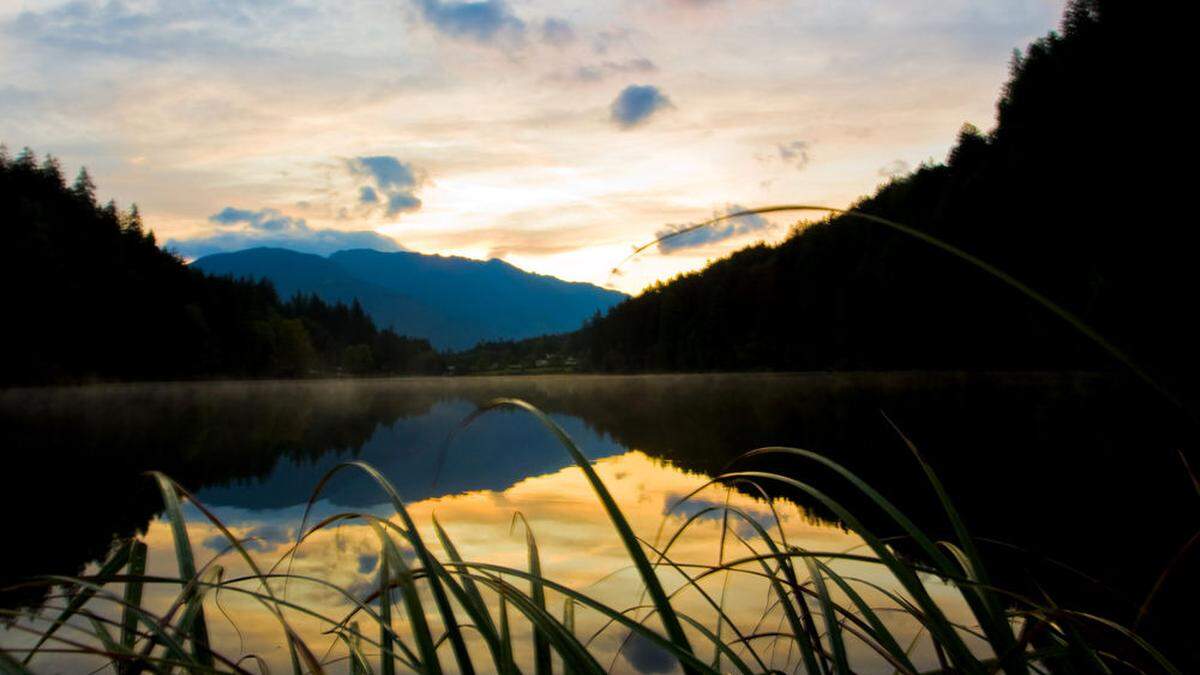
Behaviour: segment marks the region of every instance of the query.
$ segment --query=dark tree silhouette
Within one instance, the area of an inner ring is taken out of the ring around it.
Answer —
[[[1078,315],[1163,379],[1186,389],[1195,380],[1198,331],[1188,312],[1198,289],[1194,260],[1197,236],[1178,208],[1187,175],[1175,163],[1186,139],[1162,115],[1181,108],[1181,88],[1155,88],[1153,76],[1177,73],[1181,63],[1170,54],[1173,28],[1152,5],[1104,0],[1077,0],[1069,5],[1060,31],[1039,39],[1015,57],[997,106],[997,125],[988,134],[966,124],[944,163],[923,165],[909,175],[892,179],[852,208],[914,226],[998,266]],[[696,272],[651,287],[556,344],[591,369],[605,371],[900,369],[1059,369],[1103,367],[1112,362],[1058,319],[977,269],[904,235],[854,217],[835,217],[798,227],[778,246],[751,246]],[[457,360],[467,366],[478,361],[471,352]]]
[[[9,340],[0,354],[0,384],[29,384],[125,379],[165,379],[211,377],[293,377],[344,372],[348,354],[354,374],[440,372],[444,367],[428,342],[378,330],[359,305],[328,304],[314,297],[281,302],[269,283],[211,277],[188,267],[175,255],[158,247],[135,205],[123,213],[113,201],[97,208],[94,183],[85,169],[68,189],[57,160],[48,156],[39,167],[28,147],[14,159],[0,152],[0,212],[5,215],[0,252],[0,282],[5,290]]]

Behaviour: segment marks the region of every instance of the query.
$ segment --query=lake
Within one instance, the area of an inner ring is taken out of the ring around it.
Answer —
[[[699,513],[672,553],[681,559],[708,562],[745,554],[713,508],[730,503],[767,528],[778,521],[792,543],[811,551],[862,551],[862,542],[827,509],[793,492],[768,486],[768,494],[711,486],[683,505],[675,504],[750,449],[774,444],[807,448],[829,456],[860,475],[924,526],[950,535],[944,516],[901,431],[936,469],[977,537],[1018,586],[1034,576],[1060,600],[1130,619],[1161,570],[1188,537],[1196,495],[1175,451],[1187,440],[1167,408],[1132,383],[1103,374],[876,374],[561,376],[108,385],[0,392],[4,452],[8,461],[0,498],[8,529],[4,581],[37,574],[76,574],[105,556],[115,536],[143,535],[152,573],[175,573],[173,545],[157,491],[144,471],[161,469],[189,490],[267,565],[277,560],[294,540],[315,486],[337,464],[356,458],[376,467],[393,483],[430,542],[434,513],[466,558],[525,568],[526,544],[520,513],[536,537],[545,576],[623,606],[635,605],[640,587],[614,531],[581,473],[551,433],[525,412],[498,409],[461,428],[460,424],[482,403],[499,396],[523,398],[546,411],[591,460],[639,536],[653,543]],[[304,542],[292,571],[320,577],[361,596],[378,584],[378,539],[362,522],[330,527]],[[288,668],[278,629],[251,599],[226,592],[209,622],[215,642],[262,655],[273,667]],[[308,523],[340,513],[395,515],[381,489],[362,473],[342,472],[315,498]],[[831,472],[812,462],[794,459],[735,463],[740,468],[766,468],[809,481],[847,504],[867,523],[885,532],[892,525]],[[669,672],[675,664],[659,650],[609,628],[593,644],[620,671]],[[734,580],[715,585],[731,616],[759,629],[778,620],[753,582]],[[188,506],[189,536],[201,562],[227,552],[228,544],[196,508]],[[335,616],[351,606],[327,588],[295,584],[292,595]],[[7,607],[38,606],[44,590],[23,588],[0,596]],[[930,579],[931,592],[954,613],[962,600],[956,588]],[[887,584],[877,565],[842,561],[840,570]],[[789,669],[800,656],[767,646],[773,667]],[[1186,587],[1176,586],[1154,609],[1168,617]],[[150,589],[146,604],[168,604],[169,588]],[[318,621],[299,620],[297,625],[323,645]],[[74,657],[48,654],[38,658],[71,670]],[[862,652],[863,672],[891,671]],[[935,654],[917,645],[915,660],[935,666]],[[6,647],[28,640],[11,629],[0,636]],[[242,568],[234,556],[221,555],[231,576]],[[1050,559],[1070,565],[1093,578],[1085,582]],[[753,526],[743,522],[732,531],[752,539]],[[580,615],[580,626],[598,630],[602,622]],[[528,655],[528,639],[518,639],[518,656]]]

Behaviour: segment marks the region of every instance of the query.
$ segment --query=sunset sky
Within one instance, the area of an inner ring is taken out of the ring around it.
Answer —
[[[105,199],[137,203],[156,234],[186,257],[264,244],[322,253],[362,246],[502,259],[532,271],[638,291],[648,283],[691,268],[758,239],[777,240],[791,223],[787,217],[751,220],[665,250],[651,250],[614,278],[608,271],[633,248],[660,233],[734,207],[796,202],[844,206],[894,174],[944,155],[962,122],[987,129],[1012,50],[1055,27],[1063,0],[744,0],[622,0],[595,2],[405,0],[324,2],[162,0],[66,3],[0,0],[0,138],[13,154],[24,146],[59,156],[69,177],[86,164]]]

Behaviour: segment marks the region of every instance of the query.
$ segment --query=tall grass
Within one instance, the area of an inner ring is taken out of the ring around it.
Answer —
[[[393,518],[345,511],[308,524],[307,510],[294,542],[272,568],[259,567],[242,541],[189,492],[166,476],[154,474],[173,539],[178,575],[148,575],[145,543],[126,540],[92,576],[49,577],[28,581],[61,589],[48,597],[53,612],[18,615],[10,630],[35,633],[37,643],[26,649],[0,648],[0,673],[26,673],[37,668],[40,654],[88,654],[119,672],[267,672],[265,657],[211,641],[207,618],[221,593],[251,597],[279,627],[294,673],[494,672],[499,673],[606,673],[612,666],[595,647],[598,634],[615,631],[669,654],[685,673],[775,673],[771,654],[784,646],[805,672],[824,675],[859,672],[863,653],[895,673],[919,673],[914,651],[920,644],[936,656],[936,673],[1109,672],[1131,668],[1173,673],[1180,671],[1133,631],[1106,619],[1068,609],[997,586],[947,491],[913,444],[901,435],[943,506],[954,539],[938,541],[858,476],[820,454],[798,448],[774,447],[755,449],[737,461],[772,454],[846,482],[905,535],[906,555],[865,525],[865,518],[799,476],[731,468],[710,481],[764,494],[771,483],[802,492],[822,503],[865,543],[865,552],[811,551],[789,542],[778,514],[767,525],[730,503],[704,505],[654,542],[639,538],[608,489],[571,438],[538,408],[519,400],[501,398],[483,407],[463,424],[497,408],[517,408],[535,417],[557,440],[584,476],[638,575],[643,596],[618,607],[545,576],[534,531],[519,515],[526,537],[527,562],[524,568],[464,559],[441,523],[432,521],[440,554],[423,538],[403,499],[385,476],[363,462],[346,462],[328,472],[308,500],[310,509],[330,479],[345,470],[366,473],[391,502]],[[363,597],[322,579],[291,572],[291,564],[309,537],[352,520],[367,524],[378,538],[379,585]],[[711,595],[704,585],[723,576],[759,580],[770,590],[765,610],[781,617],[777,629],[740,622],[726,610],[725,594]],[[251,573],[229,578],[217,558],[198,567],[181,506],[187,500],[228,542],[227,553],[242,558]],[[716,564],[687,563],[672,556],[673,549],[706,514],[722,517],[721,553]],[[288,585],[313,584],[343,597],[353,609],[338,615],[288,599]],[[963,622],[932,597],[928,586],[933,579],[958,587],[970,618]],[[298,616],[320,622],[342,650],[319,648],[291,625]],[[151,612],[142,602],[143,591],[152,586],[178,589],[165,611]],[[835,569],[840,560],[881,568],[888,584],[851,576]],[[532,633],[532,660],[520,663],[513,640],[519,623]],[[716,622],[682,609],[686,597],[715,614]],[[591,634],[580,633],[578,620],[590,614],[602,627]],[[915,637],[895,630],[897,614],[918,627]],[[726,538],[743,552],[726,555]],[[694,498],[699,489],[673,505],[676,510]],[[563,601],[561,612],[549,605],[552,597]]]
[[[620,608],[543,575],[535,533],[519,514],[526,536],[526,568],[465,560],[439,521],[432,523],[443,557],[428,546],[399,492],[377,469],[363,462],[346,462],[329,471],[315,487],[294,543],[274,566],[263,571],[240,540],[189,492],[165,475],[154,473],[173,538],[178,576],[147,575],[145,543],[123,541],[93,576],[47,577],[27,582],[62,589],[48,600],[61,602],[54,615],[13,613],[12,629],[34,633],[36,642],[26,650],[0,648],[0,673],[29,673],[40,653],[90,654],[119,672],[267,672],[267,661],[259,654],[231,654],[211,641],[205,610],[219,592],[253,597],[280,627],[294,673],[322,673],[335,666],[353,673],[440,672],[552,673],[556,662],[563,674],[609,672],[593,646],[600,633],[618,628],[626,631],[622,646],[636,639],[668,653],[685,673],[778,673],[761,645],[769,641],[771,653],[784,643],[806,673],[825,675],[858,672],[853,653],[868,653],[897,673],[1013,673],[1142,671],[1181,672],[1133,630],[1103,617],[1059,607],[1046,594],[1037,599],[993,583],[986,562],[943,484],[912,442],[892,425],[923,471],[955,537],[937,540],[859,476],[820,454],[799,448],[769,447],[748,451],[725,471],[674,504],[674,511],[712,483],[736,486],[767,496],[771,484],[798,491],[822,504],[863,541],[869,553],[806,550],[788,542],[777,513],[770,529],[730,503],[699,508],[672,532],[651,542],[639,537],[592,466],[566,432],[535,406],[517,399],[497,399],[466,418],[463,427],[495,408],[515,408],[534,416],[559,443],[585,477],[639,577],[643,596]],[[291,565],[307,538],[348,521],[364,521],[379,539],[379,586],[364,598],[321,579],[293,573]],[[1114,345],[1069,311],[991,264],[912,227],[869,214],[817,206],[789,205],[739,211],[675,232],[634,250],[627,260],[663,240],[739,216],[788,211],[820,211],[865,219],[927,243],[994,277],[1067,322],[1180,408],[1181,402]],[[869,519],[799,476],[734,468],[739,461],[768,455],[784,457],[842,480],[902,534],[906,554],[897,553],[895,538],[882,536],[866,525]],[[344,470],[368,475],[392,503],[395,519],[345,511],[309,525],[309,513],[329,481]],[[198,569],[180,505],[189,500],[252,571],[246,576],[228,578],[216,558]],[[733,576],[764,580],[771,594],[763,617],[775,610],[781,617],[778,630],[742,625],[725,610],[725,589]],[[701,517],[716,511],[723,528],[717,564],[676,561],[670,550]],[[289,582],[320,585],[344,598],[354,609],[337,617],[287,599]],[[289,616],[316,619],[344,648],[343,655],[315,649],[289,622]],[[957,619],[929,593],[929,579],[954,585],[960,592],[970,620]],[[166,610],[155,614],[142,605],[143,590],[150,585],[179,588]],[[849,560],[885,570],[888,584],[841,574],[832,563]],[[532,663],[517,662],[512,614],[532,635]],[[715,625],[682,610],[680,599],[690,593],[716,615]],[[923,641],[937,658],[934,671],[920,670],[912,655]],[[593,613],[603,626],[589,637],[577,630],[579,612]],[[885,616],[900,614],[919,628],[906,639]],[[720,574],[723,592],[715,599],[701,583]],[[745,549],[740,557],[725,556],[727,536]],[[561,620],[548,605],[551,592],[564,600]],[[394,612],[406,617],[407,629],[395,629]],[[743,536],[730,522],[744,522],[752,536]],[[869,593],[888,600],[883,607],[869,602]],[[669,592],[663,578],[676,581]]]

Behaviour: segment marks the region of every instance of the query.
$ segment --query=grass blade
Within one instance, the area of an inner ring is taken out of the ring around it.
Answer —
[[[516,525],[518,518],[522,522],[526,535],[527,555],[530,574],[530,597],[533,603],[542,611],[546,610],[545,588],[541,581],[542,575],[537,544],[531,528],[522,513],[516,512],[509,530]],[[534,662],[536,675],[550,675],[551,671],[550,648],[547,637],[540,631],[533,631]]]
[[[389,561],[390,557],[386,551],[381,551],[379,566],[379,602],[380,650],[380,671],[382,675],[394,675],[395,669],[394,651],[392,637],[391,592],[390,588],[391,580],[390,566]]]
[[[487,644],[495,662],[496,671],[500,673],[517,673],[516,665],[512,662],[511,650],[506,654],[501,644],[501,637],[498,633],[494,622],[476,583],[468,577],[461,578],[461,588],[453,577],[446,573],[443,567],[439,566],[439,573],[468,615]],[[438,538],[451,561],[455,563],[463,563],[463,558],[434,515],[432,521]]]
[[[42,635],[23,660],[22,663],[27,665],[44,644],[69,618],[77,613],[95,594],[95,590],[84,588],[79,591],[53,623]],[[97,575],[97,581],[102,585],[128,563],[133,544],[131,540],[120,545],[113,555],[102,566]]]
[[[174,482],[161,473],[152,473],[160,489],[169,523],[171,528],[180,577],[184,579],[195,579],[197,575],[194,556],[180,504],[179,495]],[[194,656],[202,666],[212,668],[214,664],[209,642],[207,627],[202,605],[195,597],[187,597],[186,602],[195,608],[195,613],[192,640]]]
[[[565,431],[537,407],[519,399],[496,399],[483,406],[464,421],[459,428],[464,428],[484,413],[504,407],[514,407],[532,414],[542,425],[552,433],[584,474],[614,526],[628,554],[636,567],[656,609],[671,642],[681,651],[692,654],[691,646],[679,620],[663,588],[631,527],[613,498],[588,461]],[[695,669],[684,664],[684,671],[691,674]]]
[[[967,588],[966,592],[978,598],[977,617],[985,634],[998,654],[1011,654],[1011,658],[1003,662],[1005,670],[1019,675],[1028,671],[1015,652],[1016,638],[1000,604],[995,595],[986,589],[991,585],[982,558],[962,518],[933,468],[924,458],[915,445],[887,415],[883,414],[884,419],[899,436],[919,463],[950,521],[961,550],[949,549],[959,560],[964,572],[976,584]]]
[[[147,547],[145,543],[135,540],[130,553],[128,571],[128,576],[132,578],[126,582],[124,594],[125,606],[122,611],[120,642],[121,647],[132,652],[136,641],[137,617],[131,608],[141,607],[143,588],[143,583],[138,577],[145,575],[147,552]],[[118,667],[118,673],[124,673],[128,668]]]

